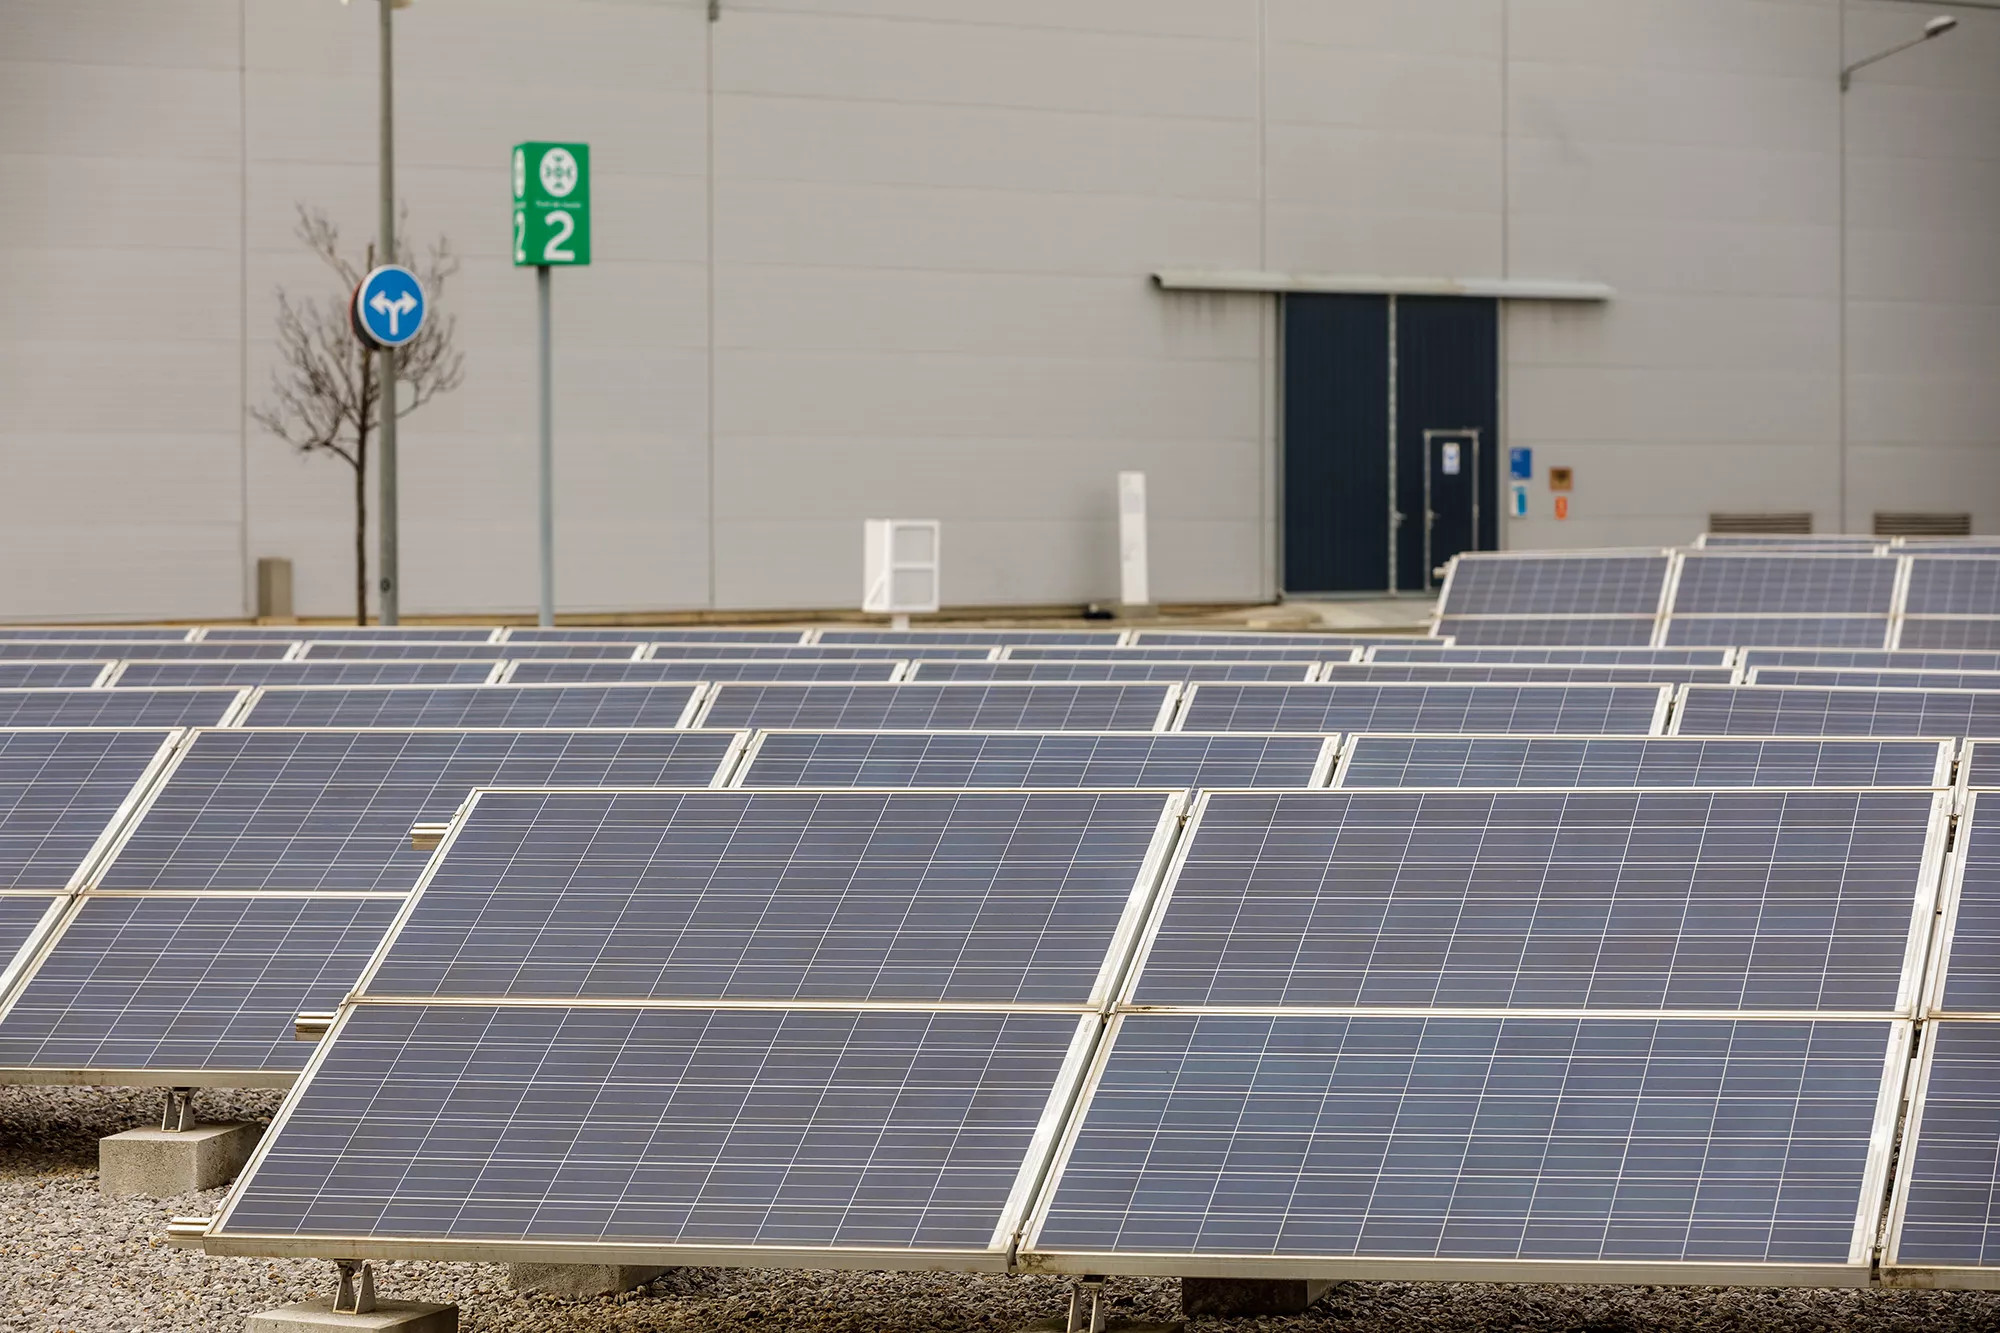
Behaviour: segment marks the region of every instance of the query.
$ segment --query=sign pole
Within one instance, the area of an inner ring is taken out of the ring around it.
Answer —
[[[378,533],[379,623],[390,627],[399,624],[396,379],[396,353],[387,346],[379,352],[380,412]],[[397,261],[394,238],[395,211],[393,156],[392,25],[393,0],[380,0],[380,134],[379,265],[394,265]]]
[[[539,377],[539,504],[540,594],[538,624],[543,627],[554,626],[554,553],[551,316],[551,269],[547,264],[535,267],[538,305]]]

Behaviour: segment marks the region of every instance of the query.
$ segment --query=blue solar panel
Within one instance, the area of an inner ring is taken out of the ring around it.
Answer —
[[[1714,667],[1570,664],[1418,662],[1370,662],[1354,664],[1328,664],[1321,669],[1320,680],[1436,683],[1527,682],[1558,683],[1673,684],[1698,682],[1717,684],[1732,683],[1735,674],[1731,668]]]
[[[1658,615],[1671,558],[1663,552],[1650,554],[1528,555],[1461,555],[1454,561],[1441,598],[1439,615],[1448,617],[1510,615]]]
[[[53,1075],[92,1070],[100,1081],[117,1081],[116,1071],[187,1071],[190,1082],[229,1081],[217,1076],[296,1071],[314,1049],[293,1039],[293,1018],[302,1011],[331,1009],[349,991],[400,905],[398,899],[221,897],[86,897],[0,1019],[0,1069],[40,1071]]]
[[[1108,997],[1124,947],[1136,931],[1182,800],[1182,793],[654,792],[483,792],[455,829],[365,986],[366,995],[393,998],[638,999],[1095,1004]]]
[[[1903,609],[1908,616],[1974,615],[1979,616],[2000,616],[2000,560],[1989,558],[1926,558],[1912,559],[1908,588]]]
[[[0,688],[87,688],[96,685],[110,664],[110,659],[96,661],[34,661],[20,662],[0,661]]]
[[[89,625],[85,626],[12,626],[0,628],[0,642],[19,640],[39,640],[44,641],[68,639],[114,642],[167,641],[185,641],[190,631],[184,628],[137,627],[109,625]]]
[[[1951,748],[1947,741],[1817,740],[1573,737],[1476,737],[1363,735],[1349,738],[1333,784],[1345,788],[1567,788],[1888,787],[1941,787],[1949,784]]]
[[[1688,686],[1676,714],[1674,733],[1685,735],[1762,735],[1916,737],[1959,737],[2000,733],[2000,694],[1980,691],[1912,690],[1770,686],[1730,687]]]
[[[94,731],[0,731],[0,889],[60,891],[74,886],[92,853],[114,825],[173,733],[163,730],[98,730]]]
[[[316,641],[308,643],[302,655],[305,660],[403,660],[446,659],[469,660],[533,659],[630,660],[639,650],[639,645],[614,643],[517,643],[497,644]]]
[[[2000,793],[1982,793],[1972,798],[1957,827],[1954,883],[1946,907],[1946,934],[1934,972],[1932,1005],[1937,1012],[2000,1015],[2000,933]]]
[[[1964,651],[2000,651],[2000,618],[1931,619],[1911,617],[1902,621],[1897,646],[1902,649]]]
[[[1699,617],[1678,615],[1668,618],[1664,642],[1671,646],[1707,646],[1880,649],[1885,646],[1891,623],[1887,618],[1850,616],[1846,617]]]
[[[1899,562],[1865,555],[1761,554],[1685,554],[1673,591],[1671,611],[1676,616],[1868,615],[1885,617],[1891,613]]]
[[[950,662],[922,661],[914,663],[908,679],[926,682],[943,681],[1279,681],[1305,682],[1312,668],[1309,663],[1190,661],[1181,662],[1012,660],[996,662]]]
[[[241,699],[242,691],[231,689],[82,689],[0,689],[0,728],[35,727],[81,728],[90,727],[156,727],[216,725]]]
[[[1961,764],[1967,787],[1975,789],[2000,789],[2000,740],[1982,739],[1967,743]]]
[[[2000,671],[1982,672],[1763,667],[1753,669],[1745,683],[1759,685],[1884,688],[1949,689],[2000,689]]]
[[[246,716],[246,726],[415,727],[571,728],[602,727],[665,728],[681,726],[697,690],[686,684],[619,685],[388,687],[270,687],[259,693]]]
[[[628,626],[624,627],[575,627],[553,628],[519,627],[509,630],[505,640],[507,644],[597,642],[707,644],[727,643],[746,644],[799,644],[805,632],[799,629],[773,629],[738,627],[719,627],[705,628]]]
[[[1185,734],[821,732],[767,731],[758,736],[733,785],[750,788],[846,787],[945,788],[1308,787],[1322,784],[1330,742],[1322,737]]]
[[[492,638],[494,631],[489,627],[405,625],[316,625],[306,626],[212,626],[203,631],[202,642],[326,639],[349,639],[359,641],[484,643]]]
[[[656,1253],[687,1245],[810,1263],[835,1246],[841,1262],[907,1263],[910,1250],[949,1256],[948,1267],[1005,1269],[1020,1209],[1043,1162],[1036,1131],[1061,1108],[1093,1022],[1066,1015],[1029,1014],[377,1005],[355,1009],[211,1234],[217,1238],[283,1236],[393,1237],[397,1252],[425,1252],[424,1242],[517,1242],[525,1259],[537,1243],[614,1242]],[[692,1262],[716,1262],[717,1250],[691,1251]]]
[[[1022,1244],[1029,1263],[1100,1272],[1085,1255],[1259,1256],[1299,1261],[1299,1275],[1339,1276],[1327,1258],[1851,1264],[1865,1276],[1880,1194],[1870,1147],[1886,1138],[1884,1073],[1896,1026],[1886,1022],[1138,1015],[1118,1019],[1108,1061],[1093,1082],[1078,1136],[1059,1167],[1046,1217]],[[1553,1276],[1513,1270],[1524,1281]]]
[[[117,658],[137,657],[164,660],[273,660],[284,657],[292,649],[289,641],[262,643],[197,643],[157,640],[117,642],[68,640],[56,641],[9,640],[0,645],[0,656],[11,661],[45,660],[100,661]]]
[[[716,686],[702,723],[709,727],[847,730],[1153,730],[1163,725],[1176,691],[1171,684],[1082,683],[916,684],[789,684],[725,683]]]
[[[1654,616],[1597,618],[1579,617],[1449,618],[1438,621],[1437,633],[1451,637],[1456,646],[1571,646],[1646,647],[1652,642],[1657,622]]]
[[[720,660],[690,659],[632,661],[523,661],[515,664],[508,678],[509,684],[748,680],[808,682],[815,681],[889,681],[902,663],[892,659],[792,660],[764,659]]]
[[[1877,553],[1887,550],[1889,539],[1837,534],[1818,535],[1802,533],[1785,534],[1711,533],[1702,535],[1698,546],[1709,549],[1750,548],[1768,551],[1788,549],[1801,552],[1832,553]]]
[[[497,664],[491,661],[390,661],[226,661],[180,662],[127,661],[113,684],[119,688],[173,686],[290,684],[301,685],[366,684],[478,684],[488,679]]]
[[[1517,646],[1385,647],[1373,648],[1369,660],[1378,663],[1479,663],[1676,666],[1720,667],[1727,664],[1727,650],[1721,648],[1683,649]]]
[[[1925,859],[1948,814],[1948,798],[1931,792],[1395,792],[1209,793],[1199,807],[1131,992],[1138,1005],[1529,1008],[1899,1013],[1913,1007],[1936,886]]]
[[[1134,633],[1133,642],[1136,647],[1152,649],[1179,647],[1256,647],[1322,650],[1322,657],[1339,657],[1342,650],[1386,645],[1405,646],[1442,646],[1444,639],[1416,634],[1319,632],[1315,633],[1190,631],[1141,630]]]
[[[1016,644],[1052,646],[1116,646],[1122,637],[1122,631],[1089,631],[986,628],[964,630],[894,630],[829,628],[820,631],[817,640],[820,645],[862,644],[894,646],[911,649],[905,656],[923,656],[930,646],[977,645],[992,646]]]
[[[1897,1266],[1992,1268],[2000,1265],[2000,1023],[1977,1021],[1936,1022],[1927,1026],[1922,1087],[1904,1136],[1898,1210],[1892,1222],[1890,1263]]]
[[[1355,648],[1267,647],[1252,645],[1148,645],[1118,649],[1013,647],[1006,650],[1004,660],[1017,662],[1044,661],[1135,663],[1184,663],[1209,661],[1282,663],[1306,665],[1326,660],[1348,660],[1355,654]]]
[[[473,788],[484,786],[704,786],[718,780],[737,738],[730,732],[639,732],[269,731],[232,728],[199,733],[163,780],[100,878],[103,888],[125,890],[405,892],[414,885],[430,854],[411,847],[411,825],[450,819]]]
[[[1886,670],[1895,669],[1924,670],[2000,670],[2000,652],[1927,652],[1915,651],[1778,649],[1758,648],[1745,651],[1744,660],[1747,667],[1833,667]]]
[[[53,896],[14,894],[0,896],[0,980],[6,979],[21,950],[36,934],[39,928],[50,915],[50,908],[60,900]]]
[[[863,659],[882,660],[900,660],[910,656],[910,649],[889,645],[847,644],[796,646],[760,644],[663,643],[650,645],[649,656],[654,659],[749,659],[819,661]],[[993,646],[967,645],[941,645],[925,649],[924,656],[934,659],[987,660],[997,651]]]
[[[1444,685],[1355,683],[1351,684],[1196,684],[1177,723],[1180,730],[1339,733],[1370,731],[1406,732],[1646,734],[1659,730],[1667,687],[1598,685]]]

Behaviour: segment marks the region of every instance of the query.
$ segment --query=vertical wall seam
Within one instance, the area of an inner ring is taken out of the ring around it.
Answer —
[[[716,363],[716,156],[714,50],[719,14],[712,9],[705,30],[704,99],[705,103],[706,391],[705,432],[706,466],[707,608],[717,610],[719,545],[717,536]]]
[[[1837,499],[1836,532],[1847,532],[1849,400],[1848,263],[1848,92],[1837,87],[1838,104],[1837,233],[1836,297],[1837,301]],[[1836,68],[1844,68],[1846,61],[1846,0],[1836,0]]]
[[[246,618],[256,615],[251,565],[249,466],[248,367],[248,332],[250,295],[248,285],[247,51],[247,0],[239,0],[238,27],[239,99],[239,175],[238,416],[239,450],[239,603]]]
[[[1502,461],[1509,458],[1511,434],[1509,417],[1510,347],[1509,331],[1513,314],[1511,301],[1495,301],[1496,400],[1495,405],[1494,478],[1495,550],[1507,550],[1512,509],[1503,496],[1511,482],[1511,464],[1503,470]],[[1501,277],[1511,278],[1511,0],[1500,0],[1500,95]],[[1481,546],[1475,530],[1474,548]]]
[[[1279,564],[1283,534],[1274,492],[1278,484],[1279,416],[1274,404],[1279,373],[1277,357],[1283,353],[1275,332],[1284,297],[1272,295],[1258,323],[1258,359],[1260,378],[1258,397],[1259,469],[1259,530],[1263,534],[1260,579],[1264,596],[1275,601],[1281,594]],[[1257,0],[1256,22],[1257,141],[1256,145],[1258,254],[1259,269],[1268,268],[1268,0]]]

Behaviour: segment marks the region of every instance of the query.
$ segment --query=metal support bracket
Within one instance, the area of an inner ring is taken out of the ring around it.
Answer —
[[[333,1306],[333,1314],[367,1314],[376,1310],[376,1295],[371,1264],[364,1261],[337,1260],[338,1283]]]
[[[721,0],[709,0],[708,7],[708,19],[711,23],[719,21],[721,14]]]
[[[196,1123],[193,1107],[194,1087],[174,1087],[166,1090],[160,1129],[167,1132],[185,1132],[195,1127]]]
[[[1072,1285],[1065,1333],[1104,1333],[1108,1314],[1108,1302],[1104,1293],[1106,1279],[1100,1276],[1086,1276],[1079,1279]]]

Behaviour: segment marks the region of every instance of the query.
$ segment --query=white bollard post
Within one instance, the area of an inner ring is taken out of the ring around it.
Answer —
[[[1146,475],[1138,471],[1123,471],[1118,477],[1120,567],[1121,581],[1120,612],[1125,616],[1150,615],[1153,610],[1150,592],[1147,528]]]

